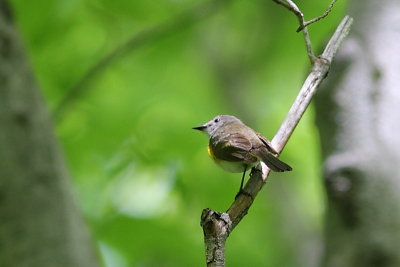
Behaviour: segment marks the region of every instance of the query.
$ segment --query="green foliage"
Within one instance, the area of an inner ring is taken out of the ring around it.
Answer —
[[[83,93],[76,96],[62,118],[55,122],[56,132],[64,149],[79,203],[91,227],[107,266],[204,266],[202,231],[199,225],[201,210],[207,207],[223,211],[228,208],[236,193],[242,175],[226,173],[213,164],[206,154],[207,139],[190,128],[206,121],[217,114],[233,114],[270,138],[276,132],[299,89],[309,66],[301,34],[295,32],[297,20],[292,14],[270,1],[232,1],[193,25],[184,25],[134,50],[124,53],[108,65],[81,88]],[[135,34],[174,18],[199,1],[162,1],[42,0],[31,1],[13,0],[15,16],[22,33],[33,68],[51,110],[55,110],[69,91],[98,60]],[[324,200],[320,176],[319,145],[311,108],[301,122],[281,157],[295,169],[292,173],[273,174],[246,217],[229,238],[226,249],[228,266],[309,266],[315,264],[320,247],[323,205]],[[341,1],[326,19],[309,27],[316,47],[320,46],[340,20],[345,5]],[[321,14],[329,2],[305,1],[301,5],[308,19]]]

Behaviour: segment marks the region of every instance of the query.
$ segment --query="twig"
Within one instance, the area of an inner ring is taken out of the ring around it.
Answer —
[[[68,91],[58,104],[53,113],[53,118],[58,122],[60,122],[68,108],[84,94],[88,92],[90,88],[90,82],[100,73],[117,60],[128,53],[143,46],[156,41],[180,30],[199,21],[203,18],[213,14],[226,4],[230,3],[232,0],[221,0],[217,1],[213,0],[209,0],[187,10],[176,16],[170,20],[159,24],[155,26],[133,35],[130,39],[116,47],[110,52],[98,60]]]
[[[272,0],[276,3],[283,6],[295,14],[298,19],[299,23],[299,28],[295,31],[298,32],[303,31],[303,34],[306,46],[307,54],[312,65],[316,59],[316,58],[313,51],[310,36],[308,31],[307,26],[315,22],[320,20],[328,15],[332,9],[334,4],[337,0],[332,0],[327,9],[323,14],[313,19],[306,22],[304,19],[304,15],[297,6],[292,0]]]
[[[315,18],[305,22],[304,23],[301,27],[300,25],[299,28],[295,31],[299,32],[309,25],[322,19],[326,17],[331,11],[333,7],[337,0],[332,0],[325,12],[321,15]]]
[[[277,133],[272,140],[272,143],[277,152],[281,152],[287,142],[308,105],[311,101],[311,99],[319,85],[328,73],[331,62],[341,43],[348,33],[353,20],[350,16],[346,16],[341,22],[325,48],[323,53],[316,61],[311,72],[306,79],[299,94],[298,95],[288,114]]]
[[[206,248],[207,266],[224,266],[224,261],[221,262],[221,254],[224,255],[224,246],[226,239],[230,233],[242,219],[246,214],[256,196],[266,182],[270,171],[265,164],[261,163],[261,170],[252,172],[251,177],[245,186],[242,193],[238,195],[226,213],[220,213],[207,209],[203,210],[201,224],[203,227]],[[272,143],[277,152],[281,152],[286,144],[309,104],[318,87],[327,75],[332,61],[335,54],[343,40],[348,33],[352,22],[352,18],[346,16],[339,25],[327,45],[322,55],[315,60],[312,70],[306,79],[298,95],[281,126],[272,141]]]
[[[276,3],[283,6],[295,14],[298,19],[300,27],[304,25],[304,15],[293,1],[289,0],[284,1],[280,0],[272,0]],[[305,26],[303,32],[303,34],[306,46],[307,54],[312,65],[313,63],[314,65],[315,58],[316,58],[313,52],[312,45],[308,30]]]

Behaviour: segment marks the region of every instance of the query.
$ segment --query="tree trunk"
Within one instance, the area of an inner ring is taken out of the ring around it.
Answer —
[[[326,232],[326,247],[322,266],[400,266],[400,174],[396,168],[400,165],[400,41],[400,2],[396,0],[353,0],[350,4],[350,15],[354,17],[354,24],[350,35],[344,44],[325,84],[317,96],[316,103],[317,122],[321,137],[327,195]]]
[[[87,230],[74,204],[65,167],[52,131],[50,120],[23,51],[20,39],[12,22],[12,16],[8,5],[5,0],[0,0],[0,154],[0,266],[36,267],[59,266],[99,266],[95,252]]]

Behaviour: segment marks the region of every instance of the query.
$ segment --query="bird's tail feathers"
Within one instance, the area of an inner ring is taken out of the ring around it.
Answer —
[[[263,155],[262,160],[272,171],[279,172],[290,171],[293,169],[289,165],[284,162],[280,160],[272,154],[270,153],[266,153],[266,155]]]

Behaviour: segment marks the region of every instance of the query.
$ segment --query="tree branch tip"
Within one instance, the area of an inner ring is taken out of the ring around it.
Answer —
[[[351,25],[352,24],[354,19],[349,15],[347,15],[343,18],[342,22],[344,20],[346,24],[349,23]]]
[[[323,53],[321,54],[327,59],[332,60],[342,42],[349,32],[352,24],[353,22],[353,18],[347,15],[341,20],[341,21],[337,27],[334,34],[333,34],[325,48]]]
[[[339,25],[336,30],[337,31],[343,31],[348,32],[350,28],[350,27],[352,24],[354,19],[350,16],[349,15],[345,15],[341,21],[340,21]]]

